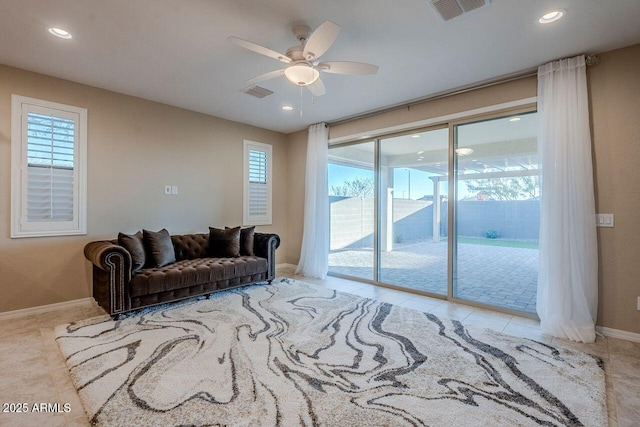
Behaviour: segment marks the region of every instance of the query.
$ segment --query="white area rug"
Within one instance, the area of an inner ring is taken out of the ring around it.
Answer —
[[[597,358],[580,352],[485,330],[467,328],[458,322],[289,279],[276,279],[272,285],[256,285],[218,294],[209,300],[190,301],[157,309],[116,322],[103,318],[57,327],[56,337],[92,424],[104,426],[158,425],[269,426],[524,426],[602,426],[607,424],[604,372]]]

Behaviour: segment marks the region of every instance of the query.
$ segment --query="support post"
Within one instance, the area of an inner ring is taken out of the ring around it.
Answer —
[[[440,189],[439,181],[438,177],[430,177],[433,183],[433,202],[432,206],[433,214],[433,242],[438,243],[440,240],[440,221],[441,216]]]

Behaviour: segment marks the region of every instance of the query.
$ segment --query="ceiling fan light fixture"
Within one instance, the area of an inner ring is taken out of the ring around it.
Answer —
[[[319,77],[319,73],[316,69],[309,65],[305,64],[296,64],[286,68],[284,72],[285,75],[288,80],[293,83],[300,86],[306,86],[311,84],[315,82]]]

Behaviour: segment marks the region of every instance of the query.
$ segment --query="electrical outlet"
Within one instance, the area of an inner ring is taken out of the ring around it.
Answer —
[[[171,195],[172,189],[173,188],[169,185],[165,185],[164,190],[164,194],[167,195]]]

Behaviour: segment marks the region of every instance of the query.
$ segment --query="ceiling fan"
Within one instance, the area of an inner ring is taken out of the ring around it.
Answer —
[[[352,75],[373,74],[377,73],[378,66],[359,62],[341,61],[319,62],[319,58],[329,49],[336,39],[340,31],[340,26],[328,20],[323,23],[312,33],[308,26],[302,25],[293,27],[293,33],[301,44],[290,47],[284,55],[255,43],[231,36],[228,40],[246,49],[278,60],[285,63],[287,67],[257,76],[246,82],[250,85],[284,75],[289,81],[299,86],[306,86],[314,96],[323,96],[326,92],[324,84],[320,78],[320,72],[338,74]]]

